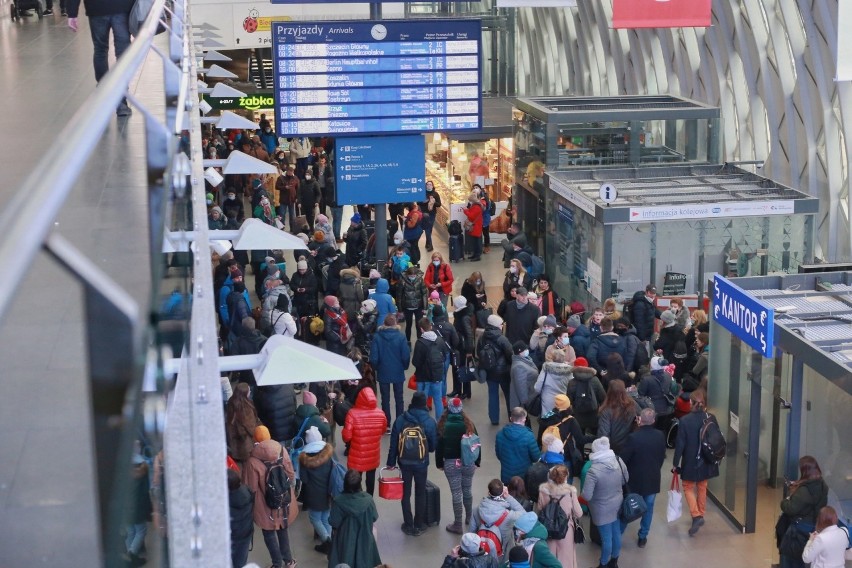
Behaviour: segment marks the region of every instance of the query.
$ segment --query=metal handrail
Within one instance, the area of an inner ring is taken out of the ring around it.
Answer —
[[[151,12],[134,40],[122,56],[102,79],[94,93],[90,96],[56,137],[67,143],[54,146],[34,167],[0,218],[0,225],[6,228],[4,238],[0,244],[0,255],[8,269],[6,282],[0,291],[0,323],[5,316],[28,270],[51,232],[55,221],[107,126],[114,118],[116,108],[124,97],[133,78],[147,57],[167,0],[154,0]]]

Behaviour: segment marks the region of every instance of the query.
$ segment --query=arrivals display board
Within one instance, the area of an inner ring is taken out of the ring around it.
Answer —
[[[276,122],[278,136],[328,135],[332,136],[374,134],[477,130],[481,128],[481,74],[480,69],[481,21],[473,19],[436,20],[409,20],[296,22],[273,22],[272,41]]]

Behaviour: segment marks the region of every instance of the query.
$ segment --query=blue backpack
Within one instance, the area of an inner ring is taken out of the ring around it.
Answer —
[[[333,458],[331,460],[332,467],[329,479],[329,491],[332,497],[336,497],[343,492],[344,480],[347,470],[347,468]]]
[[[536,279],[540,276],[545,273],[545,266],[544,262],[542,258],[536,255],[531,255],[532,262],[529,268],[529,272],[532,278]]]

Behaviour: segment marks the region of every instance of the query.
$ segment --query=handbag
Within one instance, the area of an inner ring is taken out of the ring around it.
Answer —
[[[619,462],[619,467],[622,473],[623,484],[622,487],[624,497],[619,512],[619,519],[624,523],[628,524],[642,517],[647,510],[647,506],[643,497],[635,493],[628,492],[629,490],[623,468],[620,459],[616,458]]]
[[[416,375],[412,374],[409,379],[407,385],[408,389],[416,391],[417,389],[417,382]]]
[[[809,534],[815,530],[815,524],[807,521],[801,518],[798,518],[790,523],[782,538],[779,549],[780,554],[794,558],[800,558],[809,539]]]
[[[541,415],[542,405],[542,396],[541,392],[537,392],[523,405],[528,414],[535,417],[539,417]],[[548,374],[547,370],[545,370],[545,376],[542,383],[541,390],[543,392],[547,380]]]
[[[493,315],[493,309],[489,307],[487,308],[483,308],[475,312],[476,323],[477,327],[485,328],[487,324],[487,320],[490,315]]]
[[[668,493],[667,514],[667,522],[670,523],[680,518],[682,514],[682,494],[680,486],[680,479],[678,474],[674,472]]]
[[[572,520],[574,525],[574,544],[584,544],[586,539],[584,530],[582,526],[577,518],[572,516]]]

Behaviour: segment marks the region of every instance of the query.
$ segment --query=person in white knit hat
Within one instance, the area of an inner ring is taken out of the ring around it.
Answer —
[[[499,424],[500,411],[499,406],[499,390],[503,391],[506,407],[507,417],[511,410],[509,405],[510,387],[510,370],[513,353],[511,342],[502,334],[503,319],[496,314],[488,315],[485,330],[476,347],[476,355],[478,359],[479,381],[485,380],[488,385],[488,415],[493,426]]]
[[[592,523],[597,526],[601,536],[601,545],[600,568],[618,568],[618,559],[621,549],[621,529],[618,515],[623,499],[622,485],[630,481],[627,469],[621,459],[617,457],[610,447],[609,437],[600,437],[593,442],[590,457],[592,464],[587,473],[581,496],[588,502]]]

